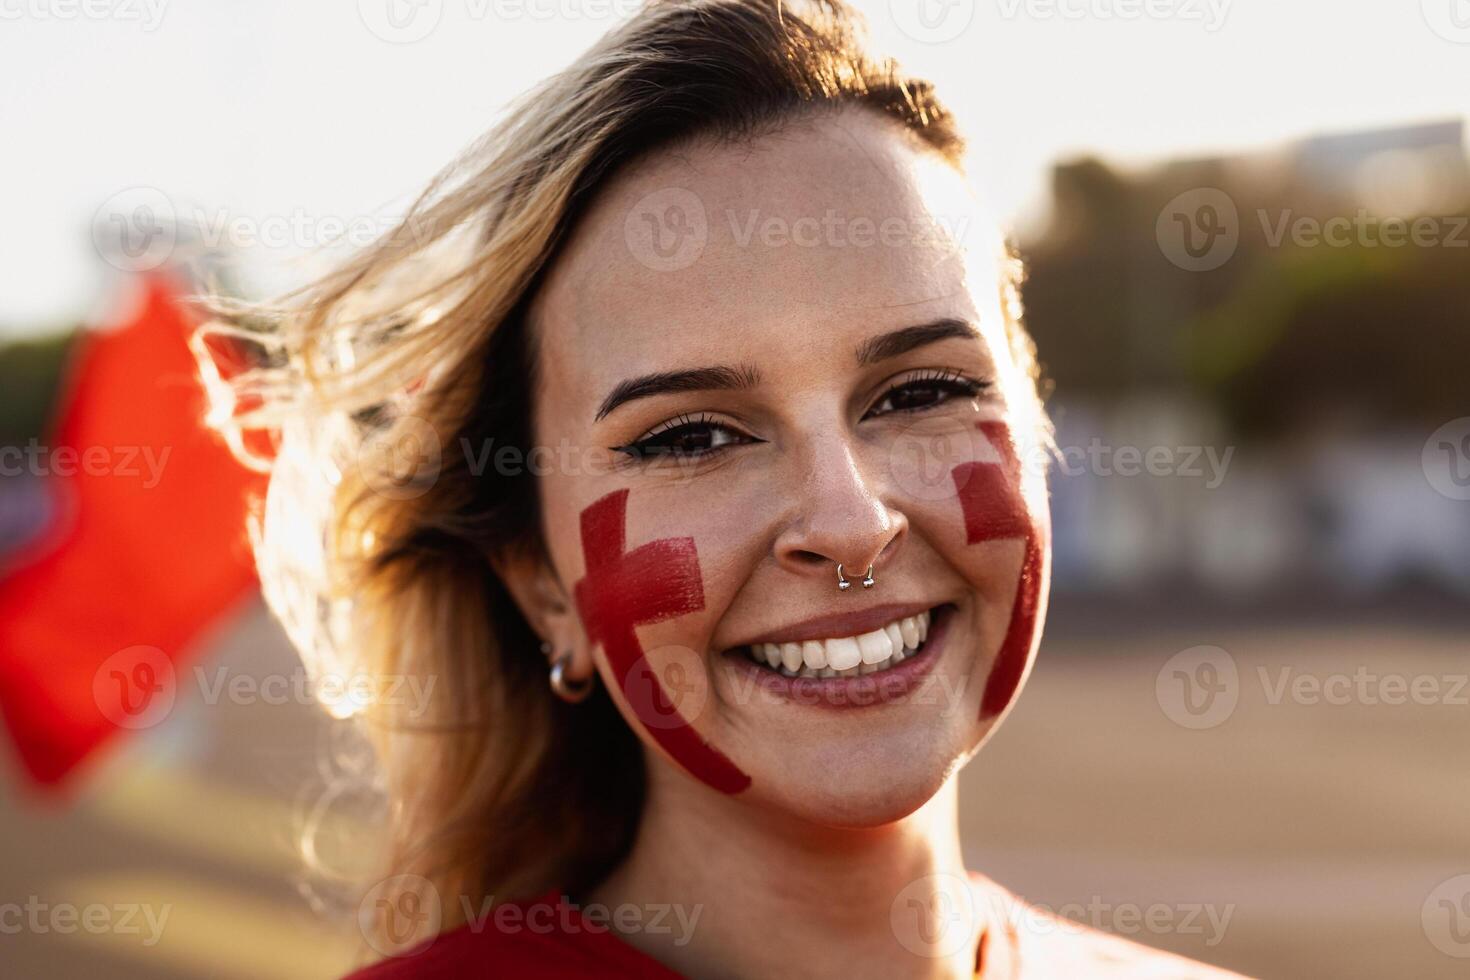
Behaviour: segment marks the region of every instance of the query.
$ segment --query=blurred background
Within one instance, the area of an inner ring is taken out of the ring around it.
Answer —
[[[975,176],[1029,264],[1025,297],[1063,453],[1053,481],[1055,583],[1041,659],[1017,710],[963,777],[965,846],[972,866],[1070,918],[1259,977],[1470,976],[1470,641],[1470,141],[1470,6],[1462,0],[1357,4],[1255,0],[860,0],[878,40],[956,106],[975,145]],[[246,296],[274,292],[387,230],[437,169],[491,124],[510,98],[568,61],[632,9],[616,0],[348,0],[314,5],[228,0],[31,0],[2,8],[0,115],[6,137],[0,246],[0,561],[50,577],[1,581],[0,700],[13,731],[42,732],[68,709],[56,678],[76,678],[89,707],[107,700],[92,680],[112,674],[27,618],[38,596],[81,588],[111,610],[70,609],[80,629],[137,618],[190,656],[166,705],[116,739],[85,731],[52,756],[1,749],[8,784],[0,801],[0,973],[7,977],[337,977],[361,946],[351,913],[308,885],[297,838],[312,823],[369,835],[329,794],[335,738],[282,634],[254,596],[238,542],[221,542],[209,567],[188,552],[125,554],[130,535],[100,535],[75,502],[98,499],[116,527],[131,527],[138,499],[110,493],[120,483],[172,493],[180,528],[219,526],[252,482],[180,460],[150,488],[148,423],[165,409],[191,422],[186,363],[170,362],[176,397],[129,414],[101,398],[148,336],[182,337],[171,298],[209,271]],[[91,482],[69,487],[62,446],[111,452]],[[124,650],[123,675],[150,680],[170,666]]]

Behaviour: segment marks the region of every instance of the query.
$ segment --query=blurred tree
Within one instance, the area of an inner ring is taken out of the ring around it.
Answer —
[[[1143,394],[1177,394],[1214,403],[1238,435],[1271,438],[1286,435],[1324,413],[1382,424],[1435,425],[1470,411],[1470,387],[1462,376],[1470,363],[1470,231],[1464,230],[1470,208],[1470,187],[1460,207],[1432,216],[1439,240],[1433,244],[1385,246],[1378,218],[1361,221],[1345,244],[1299,242],[1267,234],[1286,221],[1358,220],[1362,204],[1350,192],[1306,179],[1290,160],[1182,161],[1145,173],[1123,174],[1094,159],[1060,165],[1054,173],[1054,220],[1040,237],[1021,246],[1029,268],[1024,292],[1028,319],[1045,370],[1062,400],[1081,398],[1104,404]],[[1234,254],[1216,270],[1188,271],[1171,263],[1156,238],[1156,222],[1168,202],[1184,191],[1205,187],[1222,189],[1238,207],[1238,244]]]
[[[31,438],[43,438],[59,386],[70,341],[75,331],[18,341],[0,347],[0,445],[23,445]]]

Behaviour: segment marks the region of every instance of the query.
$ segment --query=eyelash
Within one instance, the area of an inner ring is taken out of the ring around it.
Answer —
[[[661,423],[629,444],[614,449],[638,460],[669,456],[677,458],[694,458],[712,456],[742,440],[751,441],[750,437],[704,413],[693,415],[685,413]],[[974,379],[954,370],[927,369],[915,373],[885,390],[875,405],[880,405],[906,389],[939,391],[947,396],[927,405],[905,408],[891,408],[881,414],[920,412],[940,406],[955,398],[973,398],[991,386],[991,381]],[[710,448],[685,453],[671,447],[670,438],[702,430],[732,433],[736,438]],[[866,420],[875,417],[871,408],[862,418]]]
[[[664,456],[674,456],[693,457],[710,455],[720,451],[722,447],[688,453],[681,453],[670,449],[667,440],[686,432],[696,432],[702,429],[723,431],[733,433],[738,432],[734,428],[719,422],[710,415],[702,413],[692,416],[685,413],[659,424],[639,438],[624,446],[615,447],[616,451],[624,453],[636,459],[653,458]],[[661,443],[657,441],[661,436],[665,441]]]
[[[953,398],[973,398],[990,387],[991,381],[971,378],[956,370],[950,369],[923,369],[911,375],[889,387],[878,400],[878,405],[888,400],[896,393],[908,389],[936,389],[947,393],[947,397],[928,405],[911,408],[894,408],[883,414],[923,411],[946,403]],[[863,419],[873,417],[871,408]]]

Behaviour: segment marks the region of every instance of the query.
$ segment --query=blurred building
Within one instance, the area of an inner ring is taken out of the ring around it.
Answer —
[[[1470,591],[1470,505],[1435,492],[1425,475],[1424,443],[1441,424],[1470,415],[1470,388],[1462,374],[1470,358],[1470,175],[1462,120],[1315,137],[1251,156],[1167,162],[1144,172],[1122,173],[1095,159],[1070,162],[1055,169],[1053,220],[1043,235],[1022,245],[1031,269],[1026,291],[1028,320],[1055,391],[1050,403],[1064,457],[1054,480],[1057,588],[1091,591],[1196,590],[1258,596],[1319,591],[1360,593],[1408,587]],[[1234,211],[1231,250],[1213,267],[1189,269],[1172,260],[1159,217],[1181,197],[1202,188],[1223,193]],[[1388,246],[1382,232],[1388,219],[1421,222],[1428,239]],[[1347,234],[1329,243],[1320,230],[1333,219]]]

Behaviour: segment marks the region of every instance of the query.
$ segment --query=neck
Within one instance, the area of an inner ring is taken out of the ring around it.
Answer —
[[[951,933],[940,949],[920,947],[920,935],[932,937],[951,926],[959,894],[937,897],[926,876],[948,891],[962,889],[967,879],[959,845],[957,799],[953,776],[923,807],[901,820],[877,828],[850,830],[825,827],[715,792],[670,769],[660,758],[649,758],[649,792],[638,836],[628,859],[587,898],[602,905],[673,906],[668,922],[688,924],[669,933],[628,932],[623,939],[686,976],[712,977],[845,975],[917,978],[973,977],[981,927],[956,944]]]

